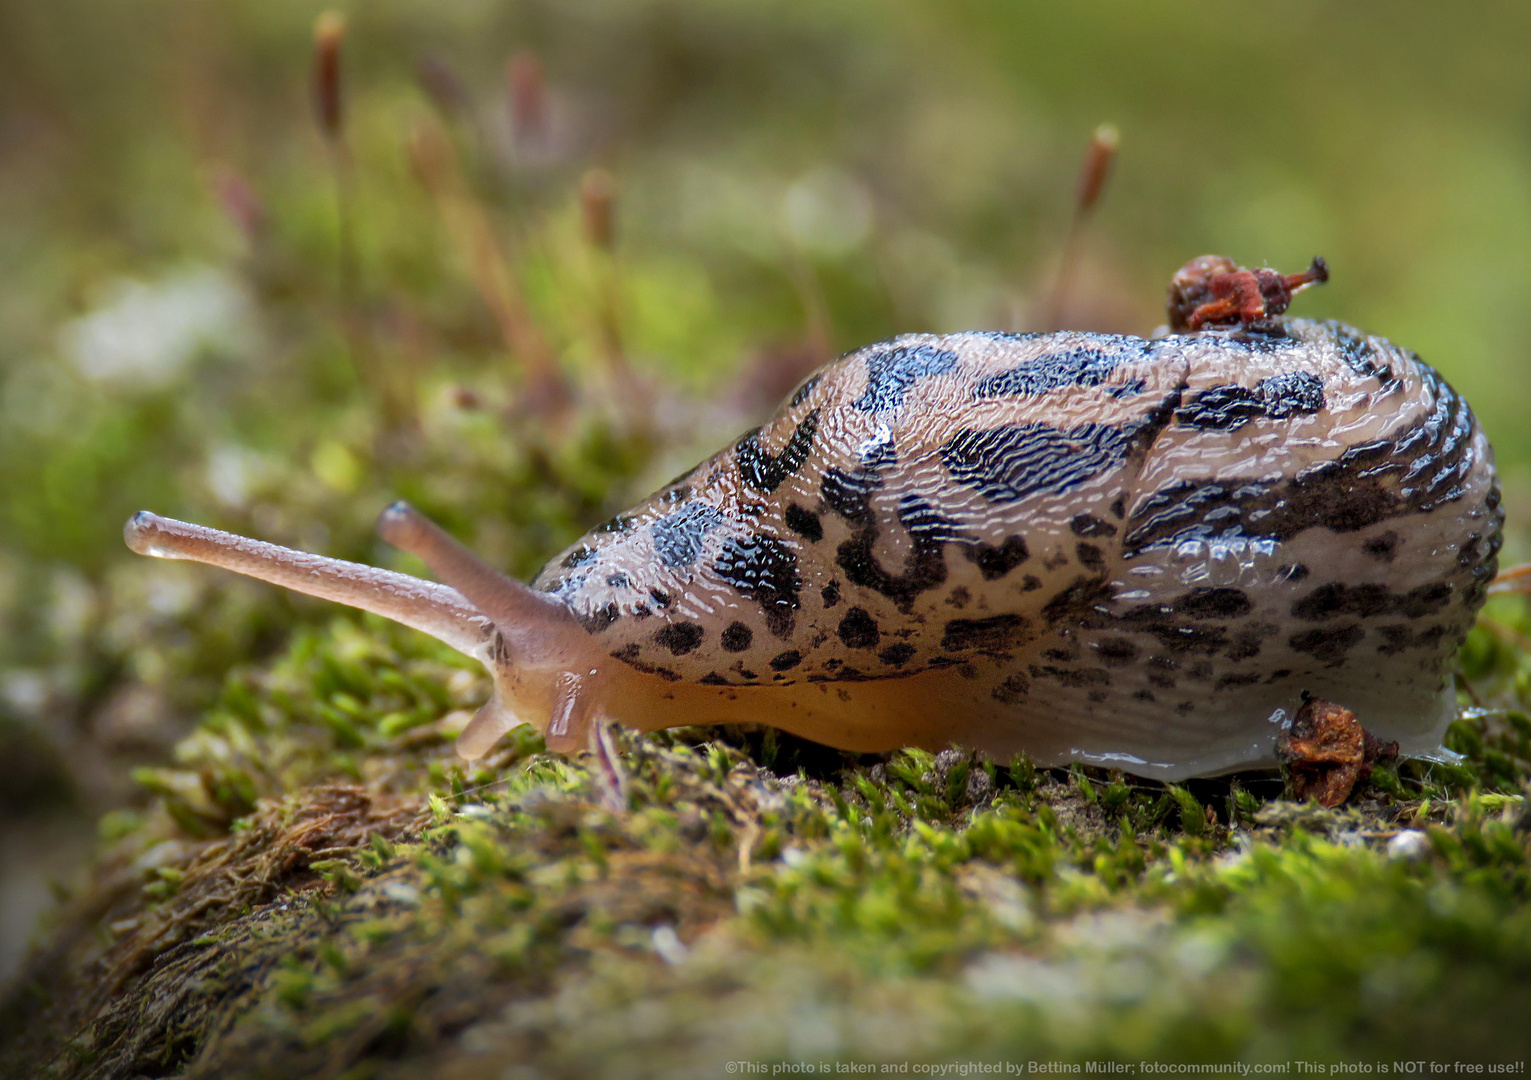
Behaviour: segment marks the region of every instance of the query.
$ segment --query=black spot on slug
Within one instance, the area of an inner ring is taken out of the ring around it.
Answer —
[[[1027,363],[983,379],[974,387],[973,398],[980,399],[1008,396],[1031,397],[1059,388],[1075,386],[1089,387],[1101,385],[1122,361],[1137,358],[1115,343],[1105,348],[1080,347],[1039,355]]]
[[[591,634],[600,634],[619,618],[620,613],[618,607],[615,603],[609,603],[601,607],[585,612],[573,611],[575,618],[586,631]]]
[[[1358,375],[1376,377],[1386,386],[1396,381],[1390,366],[1378,363],[1379,351],[1370,339],[1342,323],[1327,320],[1317,324],[1329,334],[1342,360]]]
[[[807,400],[823,379],[822,374],[814,374],[801,383],[791,397],[788,407],[797,407]]]
[[[1288,642],[1292,650],[1310,655],[1330,666],[1338,666],[1343,663],[1346,653],[1363,639],[1365,631],[1359,624],[1349,623],[1334,628],[1305,631],[1291,637]]]
[[[598,525],[591,531],[596,534],[628,533],[633,527],[634,517],[627,515],[617,515]]]
[[[680,622],[667,625],[654,634],[654,641],[677,656],[692,652],[700,645],[705,636],[704,628],[698,624],[690,622]]]
[[[699,678],[699,682],[704,685],[729,685],[727,679],[723,676],[715,672],[711,672]]]
[[[1378,536],[1367,540],[1362,546],[1364,552],[1377,561],[1390,564],[1395,558],[1401,539],[1398,533],[1389,530]]]
[[[1116,526],[1087,513],[1077,515],[1069,521],[1069,529],[1078,537],[1086,538],[1110,537],[1116,535]]]
[[[924,344],[915,346],[893,346],[880,349],[867,357],[868,385],[864,393],[852,403],[859,410],[876,414],[901,408],[908,389],[919,379],[946,373],[955,368],[958,358],[956,353]]]
[[[1200,391],[1176,411],[1176,419],[1181,425],[1206,430],[1233,430],[1258,417],[1282,419],[1319,412],[1324,406],[1323,382],[1319,377],[1304,371],[1292,371],[1265,378],[1252,389],[1229,383]]]
[[[821,601],[826,609],[834,607],[840,601],[840,587],[838,581],[832,581],[821,589]]]
[[[1019,703],[1023,698],[1029,694],[1030,682],[1025,674],[1017,672],[1008,676],[997,685],[991,693],[992,697],[1003,704],[1012,705]]]
[[[917,651],[915,647],[906,643],[898,643],[887,647],[879,653],[879,658],[883,663],[893,667],[900,667],[911,659]]]
[[[870,515],[870,497],[872,490],[882,482],[877,476],[862,472],[850,473],[834,468],[825,469],[821,482],[821,494],[828,508],[851,524],[858,524],[867,520]]]
[[[784,514],[784,521],[788,528],[807,539],[816,543],[823,539],[823,528],[819,516],[795,503],[788,504]]]
[[[1140,655],[1140,649],[1131,640],[1121,637],[1110,637],[1091,642],[1090,646],[1096,653],[1107,667],[1119,667],[1126,666],[1137,660]]]
[[[1293,604],[1291,611],[1295,617],[1308,621],[1321,621],[1342,616],[1369,618],[1392,614],[1414,619],[1437,613],[1451,598],[1455,590],[1451,582],[1434,582],[1422,585],[1402,594],[1395,594],[1388,586],[1375,583],[1352,585],[1333,583],[1321,586]]]
[[[799,665],[802,659],[801,653],[797,650],[787,650],[777,655],[769,661],[769,666],[775,671],[783,671],[791,669]]]
[[[943,461],[956,482],[973,488],[992,503],[1014,502],[1036,493],[1062,494],[1126,458],[1130,436],[1115,425],[1087,423],[1065,430],[1033,422],[982,430],[962,429],[939,450]]]
[[[753,638],[753,633],[750,627],[742,622],[735,621],[724,630],[721,636],[721,645],[726,652],[737,653],[747,651],[751,646]]]
[[[851,607],[838,625],[838,635],[847,648],[875,648],[880,638],[880,630],[874,619],[861,607]]]
[[[1064,668],[1052,665],[1031,665],[1028,669],[1032,677],[1053,681],[1070,688],[1079,689],[1109,685],[1111,681],[1109,673],[1102,669],[1078,669]]]
[[[1006,652],[1022,644],[1027,636],[1029,624],[1022,616],[1008,613],[981,619],[954,619],[947,622],[944,629],[941,646],[944,651],[955,652],[970,650],[988,653]]]
[[[1333,459],[1311,465],[1293,477],[1276,480],[1227,480],[1216,477],[1178,481],[1140,501],[1124,538],[1124,557],[1131,559],[1149,548],[1220,536],[1243,536],[1287,540],[1307,528],[1325,528],[1338,533],[1357,532],[1398,515],[1429,512],[1461,498],[1469,491],[1468,478],[1477,466],[1473,437],[1476,424],[1468,407],[1432,369],[1419,365],[1425,391],[1433,396],[1433,407],[1411,427],[1400,433],[1348,448]]]
[[[872,551],[877,538],[876,523],[869,521],[851,538],[841,543],[837,549],[836,561],[851,584],[871,588],[888,597],[903,611],[907,613],[920,593],[940,585],[946,580],[947,570],[941,544],[916,537],[906,556],[902,574],[891,573],[881,566]]]
[[[771,493],[788,477],[796,473],[809,458],[818,424],[819,409],[808,413],[796,427],[786,445],[779,454],[772,456],[760,446],[760,430],[756,429],[739,440],[736,451],[736,460],[741,477],[753,487],[765,493]]]
[[[1256,685],[1261,682],[1261,675],[1257,672],[1246,672],[1242,673],[1222,675],[1213,686],[1214,693],[1239,687]]]
[[[561,568],[570,569],[580,566],[597,557],[599,553],[596,548],[582,546],[572,551],[563,558],[559,564]]]
[[[1103,553],[1097,546],[1081,542],[1076,545],[1076,556],[1080,564],[1087,569],[1096,572],[1104,571],[1105,563],[1105,558]]]
[[[1447,627],[1441,624],[1437,624],[1418,631],[1405,624],[1378,626],[1376,632],[1385,642],[1376,649],[1378,653],[1390,656],[1395,655],[1407,649],[1433,648],[1441,643],[1447,632]]]
[[[1252,610],[1252,605],[1246,594],[1238,589],[1226,587],[1202,587],[1190,591],[1175,600],[1173,610],[1194,619],[1234,619],[1249,614]]]
[[[654,549],[661,563],[668,567],[688,567],[693,565],[700,555],[706,534],[726,520],[723,514],[714,507],[702,502],[691,502],[654,523],[651,530]]]
[[[793,613],[798,609],[801,584],[796,556],[780,539],[760,534],[728,538],[713,565],[713,570],[721,580],[760,604],[771,632],[782,639],[789,635],[793,624]]]
[[[936,544],[969,540],[969,534],[961,525],[945,515],[917,496],[907,495],[899,500],[897,515],[898,521],[916,541]]]
[[[976,565],[985,580],[999,580],[1030,557],[1027,545],[1021,536],[1015,535],[1006,538],[1003,543],[997,546],[981,543],[965,545],[962,550],[966,558]]]

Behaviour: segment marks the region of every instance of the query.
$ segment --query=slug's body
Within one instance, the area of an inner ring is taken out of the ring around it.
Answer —
[[[1368,729],[1416,754],[1434,751],[1451,716],[1451,661],[1494,575],[1501,520],[1489,446],[1463,400],[1412,354],[1338,324],[1290,321],[1151,339],[1084,334],[907,336],[849,354],[804,382],[771,421],[556,557],[528,590],[482,569],[406,508],[385,514],[384,535],[422,557],[459,592],[359,567],[331,572],[354,583],[307,589],[403,619],[482,657],[496,675],[497,697],[464,739],[479,754],[516,718],[544,727],[554,748],[574,748],[595,716],[646,729],[690,723],[759,722],[850,750],[965,744],[1004,758],[1022,750],[1044,765],[1078,760],[1169,779],[1274,763],[1272,718],[1294,710],[1303,691],[1345,703]],[[303,589],[303,576],[269,569],[296,554],[141,515],[128,528],[138,549],[216,562]]]

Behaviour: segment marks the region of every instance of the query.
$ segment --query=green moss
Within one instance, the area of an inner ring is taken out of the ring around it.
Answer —
[[[407,497],[494,563],[524,577],[577,535],[737,432],[818,358],[914,328],[997,324],[1043,307],[1043,278],[1084,131],[1111,112],[1124,129],[1123,186],[1080,262],[1077,308],[1099,326],[1148,330],[1166,271],[1209,244],[1295,266],[1327,234],[1355,266],[1303,309],[1350,318],[1425,351],[1483,411],[1508,474],[1528,453],[1513,359],[1524,355],[1525,247],[1504,240],[1526,201],[1506,151],[1522,121],[1515,95],[1442,87],[1412,72],[1519,70],[1522,58],[1494,15],[1442,21],[1380,37],[1367,13],[1271,22],[1268,35],[1189,6],[1147,14],[1061,5],[728,5],[663,0],[587,10],[553,3],[466,16],[358,6],[346,52],[348,139],[355,172],[356,296],[340,296],[333,178],[296,98],[313,27],[306,6],[233,2],[190,21],[154,2],[130,19],[103,3],[41,5],[8,28],[26,116],[1,213],[8,276],[0,317],[0,668],[8,704],[38,698],[25,720],[0,715],[3,808],[21,817],[81,799],[81,777],[134,776],[138,802],[101,819],[99,861],[0,1006],[0,1075],[306,1076],[717,1074],[726,1060],[1373,1059],[1391,1053],[1511,1055],[1527,1010],[1531,627],[1523,602],[1496,600],[1461,652],[1463,716],[1447,736],[1460,761],[1384,765],[1345,808],[1283,802],[1272,774],[1162,786],[1099,770],[984,761],[964,752],[849,755],[759,729],[618,737],[631,784],[620,813],[583,763],[554,756],[524,727],[471,767],[453,754],[452,737],[490,689],[477,667],[420,635],[219,575],[136,560],[121,549],[119,523],[140,506],[419,573],[372,536],[378,507]],[[447,119],[467,180],[580,407],[552,421],[524,409],[522,372],[407,158],[408,137],[428,115],[411,71],[420,48],[458,71],[475,102]],[[247,297],[262,332],[228,350],[201,350],[167,385],[105,385],[79,375],[57,341],[125,275],[156,284],[185,260],[209,267]],[[621,132],[593,157],[501,160],[505,53],[541,49],[556,95]],[[783,197],[826,166],[864,187],[876,213],[852,252],[784,234]],[[619,248],[596,252],[578,233],[577,176],[597,160],[620,167]],[[245,236],[197,179],[212,152],[244,171],[264,223]],[[63,733],[101,729],[131,701],[144,745],[103,765]],[[1208,138],[1207,87],[1245,84],[1281,107],[1242,111],[1230,138]],[[1323,93],[1282,56],[1331,52]],[[614,343],[654,396],[609,383]],[[1443,230],[1435,206],[1468,208]]]
[[[867,1060],[1033,1056],[1201,1059],[1319,1055],[1361,1059],[1406,1047],[1443,1054],[1469,1034],[1482,1054],[1509,1053],[1517,1018],[1531,1002],[1531,843],[1525,797],[1507,786],[1526,779],[1522,724],[1479,714],[1453,735],[1466,758],[1451,770],[1406,763],[1338,811],[1262,799],[1240,783],[1166,788],[1091,769],[1040,770],[1021,759],[1002,769],[962,751],[907,751],[872,761],[818,753],[778,735],[677,730],[650,737],[617,735],[630,778],[627,810],[610,812],[584,765],[550,755],[523,729],[473,769],[456,760],[440,722],[391,729],[382,719],[413,709],[471,706],[486,688],[460,662],[418,636],[344,617],[298,636],[283,657],[239,674],[170,768],[144,775],[160,808],[106,848],[108,865],[172,843],[176,852],[152,868],[130,870],[110,906],[116,942],[77,942],[7,1001],[8,1069],[47,1058],[52,1075],[123,1075],[148,1063],[201,1075],[288,1076],[341,1067],[379,1076],[447,1066],[466,1053],[534,1062],[553,1073],[710,1068],[726,1027],[730,1059],[797,1058],[806,1037],[828,1057]],[[82,1008],[73,985],[104,962],[121,980]],[[1387,842],[1405,828],[1425,829],[1429,842],[1418,857],[1389,856]],[[774,759],[817,760],[819,769],[781,776],[759,764],[765,748]],[[261,887],[230,885],[253,879],[237,865],[267,866]],[[74,1056],[54,1057],[69,1030],[79,1030]],[[64,920],[99,919],[101,897]],[[336,786],[356,772],[366,787]]]

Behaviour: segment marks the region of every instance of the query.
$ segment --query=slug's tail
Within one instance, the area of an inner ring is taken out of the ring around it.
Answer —
[[[136,553],[155,557],[188,560],[213,565],[304,593],[378,614],[428,634],[473,657],[483,660],[494,628],[490,618],[454,588],[399,573],[299,551],[141,511],[131,517],[124,527],[125,542]]]

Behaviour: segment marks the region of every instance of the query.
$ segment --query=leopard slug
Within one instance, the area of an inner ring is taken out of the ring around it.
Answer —
[[[1345,703],[1369,730],[1413,755],[1435,752],[1453,713],[1452,662],[1495,573],[1502,518],[1491,450],[1467,404],[1418,356],[1342,324],[1283,317],[1293,293],[1328,276],[1322,263],[1291,277],[1210,257],[1188,263],[1171,286],[1169,332],[1150,339],[1080,332],[913,334],[851,352],[806,379],[768,422],[556,555],[529,587],[491,570],[409,506],[395,503],[379,519],[384,539],[419,556],[445,584],[308,554],[140,512],[126,524],[127,543],[138,553],[206,562],[397,619],[482,660],[493,675],[495,694],[459,737],[459,752],[476,759],[515,723],[535,724],[556,752],[583,748],[596,719],[651,730],[675,725],[756,722],[851,751],[964,744],[1003,759],[1023,751],[1039,764],[1090,763],[1166,780],[1274,764],[1275,720],[1294,712],[1304,692]]]

